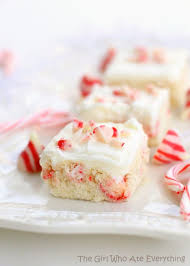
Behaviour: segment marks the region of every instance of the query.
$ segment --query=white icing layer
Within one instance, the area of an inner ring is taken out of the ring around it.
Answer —
[[[80,143],[82,128],[75,133],[73,133],[73,124],[71,123],[61,130],[58,135],[56,135],[46,147],[42,154],[41,159],[41,163],[42,167],[46,165],[46,163],[51,163],[53,169],[60,166],[66,160],[70,160],[74,162],[79,162],[84,164],[86,168],[94,168],[99,169],[106,172],[112,176],[115,180],[119,182],[128,171],[132,162],[134,159],[138,151],[147,154],[147,137],[142,128],[141,124],[134,119],[130,119],[129,121],[123,124],[105,123],[100,123],[111,127],[115,127],[119,132],[124,129],[127,133],[127,137],[121,137],[118,139],[126,144],[121,148],[117,148],[109,144],[103,143],[98,141],[93,137],[87,142],[82,144]],[[58,147],[57,142],[61,139],[69,139],[72,143],[72,149],[66,151],[62,150]]]
[[[174,50],[164,49],[165,57],[165,63],[157,63],[151,60],[147,62],[143,63],[133,62],[129,59],[134,56],[135,50],[134,49],[128,49],[124,51],[117,51],[115,56],[112,62],[108,66],[104,74],[104,79],[108,82],[124,82],[128,80],[137,80],[142,81],[146,80],[159,81],[165,81],[174,82],[180,79],[180,78],[183,73],[184,69],[188,63],[189,53],[185,50]],[[149,48],[148,51],[151,52],[154,48]]]
[[[78,111],[82,118],[87,120],[92,119],[96,121],[125,121],[130,118],[134,117],[142,123],[150,127],[150,129],[155,129],[160,115],[161,110],[164,106],[168,105],[169,98],[167,89],[160,90],[156,88],[153,89],[153,93],[149,93],[145,91],[141,90],[130,89],[126,87],[122,88],[95,85],[92,89],[91,93],[88,97],[82,98],[78,106]],[[132,91],[137,96],[133,98],[135,99],[128,100],[123,96],[115,96],[113,92],[117,90],[123,92]]]

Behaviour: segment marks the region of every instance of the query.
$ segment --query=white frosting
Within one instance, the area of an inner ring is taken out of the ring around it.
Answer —
[[[164,50],[166,58],[166,62],[162,63],[158,63],[150,61],[144,63],[140,63],[132,62],[129,60],[134,54],[134,49],[128,49],[124,51],[117,51],[115,56],[113,60],[108,66],[104,74],[104,79],[108,82],[124,82],[128,80],[138,80],[142,81],[146,80],[159,81],[174,81],[179,80],[183,72],[186,65],[187,65],[188,61],[189,53],[185,50],[172,50],[166,49]],[[149,48],[150,53],[153,50]]]
[[[92,119],[96,121],[116,121],[117,118],[120,121],[125,121],[130,118],[134,117],[144,124],[148,126],[153,129],[155,128],[160,115],[161,110],[163,106],[168,105],[169,98],[167,89],[160,90],[155,87],[155,95],[141,90],[137,91],[138,95],[136,99],[126,102],[126,98],[122,96],[121,97],[113,95],[113,91],[119,89],[111,87],[95,85],[93,88],[91,93],[88,97],[82,98],[78,106],[78,111],[82,118],[87,120]],[[98,102],[97,99],[103,99],[103,102]],[[126,86],[126,88],[122,88],[123,91],[128,90]]]
[[[56,166],[60,165],[66,160],[70,160],[74,162],[80,162],[84,164],[86,168],[94,168],[99,169],[108,173],[119,182],[128,171],[132,162],[137,154],[138,150],[147,149],[147,137],[144,132],[140,123],[139,123],[134,119],[130,119],[129,121],[123,124],[105,123],[100,123],[112,127],[114,126],[119,131],[124,130],[128,133],[127,137],[122,137],[120,140],[126,144],[121,148],[117,148],[109,144],[103,143],[96,140],[96,138],[92,138],[87,142],[82,144],[78,141],[81,137],[81,133],[82,129],[75,133],[72,132],[73,124],[71,123],[69,124],[58,133],[51,141],[46,147],[42,154],[41,159],[42,168],[47,162],[51,162],[52,167],[56,169]],[[73,149],[65,151],[60,149],[57,145],[57,141],[64,138],[65,139],[69,139],[72,143]]]

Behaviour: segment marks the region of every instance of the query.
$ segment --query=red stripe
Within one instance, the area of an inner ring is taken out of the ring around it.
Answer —
[[[185,105],[185,107],[190,107],[190,101],[187,101]]]
[[[167,164],[171,162],[160,158],[159,156],[155,155],[154,154],[154,159],[163,163],[166,163]]]
[[[179,135],[173,130],[168,130],[166,135],[170,135],[177,136]]]
[[[190,196],[189,191],[187,185],[186,188],[187,195],[190,201]]]
[[[182,187],[178,184],[175,184],[168,182],[165,183],[169,186],[173,185],[171,186],[178,186],[180,188]]]
[[[156,151],[161,154],[162,154],[168,158],[172,160],[178,161],[182,161],[182,159],[178,156],[173,154],[167,153],[159,149]]]
[[[28,146],[31,152],[35,163],[36,171],[41,171],[41,167],[39,163],[39,159],[40,160],[38,152],[37,152],[35,147],[33,143],[30,141],[29,140]]]
[[[186,170],[190,165],[190,164],[188,164],[184,166],[179,172],[179,174]]]
[[[176,182],[177,181],[173,178],[171,178],[167,176],[164,177],[168,179]]]
[[[170,141],[169,141],[166,139],[164,139],[162,143],[163,143],[169,146],[173,149],[180,152],[185,152],[185,151],[182,145],[179,145]]]
[[[26,151],[23,151],[21,154],[21,156],[24,161],[26,168],[28,172],[34,172],[31,164],[29,156]]]

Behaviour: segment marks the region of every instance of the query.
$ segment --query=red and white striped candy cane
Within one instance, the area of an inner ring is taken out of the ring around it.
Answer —
[[[182,196],[180,203],[180,213],[183,217],[185,220],[189,220],[190,216],[190,177],[186,186],[179,180],[179,175],[185,171],[186,171],[190,172],[190,160],[187,160],[187,161],[180,163],[177,164],[171,167],[165,176],[165,181],[169,189],[178,193],[183,193]]]
[[[180,135],[179,134],[176,130],[172,129],[171,129],[169,130],[168,130],[164,138],[159,146],[156,151],[156,152],[153,157],[153,162],[157,164],[168,164],[175,161],[182,161],[187,159],[190,157],[189,155],[186,151],[181,141]]]
[[[169,189],[178,193],[183,192],[185,188],[185,187],[181,181],[179,179],[179,174],[180,174],[186,170],[188,169],[190,173],[190,160],[187,160],[187,161],[179,163],[173,166],[169,169],[165,175],[165,181]]]
[[[41,144],[37,135],[35,132],[33,132],[30,137],[29,141],[26,147],[21,153],[18,158],[18,167],[20,171],[22,171],[32,173],[40,172],[41,171],[41,167],[39,162],[40,160],[40,155],[44,148],[42,144]]]
[[[0,123],[0,134],[4,134],[19,129],[26,128],[34,126],[38,126],[46,128],[51,127],[62,127],[66,124],[74,119],[74,116],[68,112],[52,110],[53,109],[46,109],[42,111],[27,118],[23,118],[18,120],[14,122],[8,122]]]
[[[186,186],[185,185],[185,189],[182,196],[180,204],[180,213],[183,217],[185,220],[189,220],[190,218],[190,178]]]

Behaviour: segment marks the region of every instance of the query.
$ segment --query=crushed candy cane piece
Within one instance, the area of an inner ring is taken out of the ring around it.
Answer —
[[[70,177],[72,181],[81,182],[84,180],[85,175],[83,166],[80,164],[75,164],[71,171],[68,174]]]
[[[153,162],[157,164],[168,164],[175,161],[181,161],[185,160],[189,158],[189,154],[186,152],[184,147],[181,141],[180,136],[176,130],[171,129],[169,130],[168,130],[164,138],[158,148],[154,156],[153,157]]]
[[[79,131],[78,130],[83,128],[84,124],[83,121],[77,120],[79,119],[74,119],[73,122],[73,132]]]
[[[117,183],[109,181],[105,184],[100,183],[99,186],[100,189],[102,193],[104,193],[106,197],[113,201],[117,202],[119,201],[123,201],[127,199],[129,195],[125,195],[125,184],[127,183],[123,183],[123,186],[120,182],[120,184],[115,184]]]
[[[19,170],[22,171],[32,173],[40,172],[41,171],[41,167],[39,162],[40,158],[40,154],[41,154],[44,148],[45,147],[41,144],[37,135],[35,132],[33,132],[30,137],[29,141],[26,147],[21,153],[18,158],[18,162],[17,165]]]
[[[103,85],[103,83],[99,78],[87,76],[88,75],[84,75],[81,80],[80,84],[80,88],[81,96],[84,97],[88,97],[91,92],[93,86],[96,85]]]
[[[89,120],[88,122],[90,126],[90,127],[94,127],[95,126],[95,122],[93,120]]]
[[[136,47],[135,50],[136,58],[136,62],[141,63],[145,63],[147,62],[149,58],[148,51],[145,47]]]
[[[52,169],[48,170],[50,169],[46,170],[43,170],[42,174],[42,178],[45,180],[52,179],[54,175],[55,171]]]
[[[72,144],[70,140],[62,139],[61,139],[57,142],[57,147],[58,145],[59,149],[67,151],[72,149]]]
[[[96,137],[97,140],[104,143],[109,143],[111,141],[113,134],[114,133],[112,128],[109,127],[104,125],[101,125],[97,127],[93,130],[93,133]]]
[[[112,92],[114,96],[120,96],[121,97],[126,96],[126,93],[124,91],[120,90],[113,90],[113,92]]]
[[[116,50],[114,48],[110,48],[107,52],[103,59],[102,60],[102,61],[99,68],[100,72],[105,72],[105,71],[107,67],[111,62],[115,56],[116,54]]]
[[[118,130],[114,127],[112,127],[113,131],[113,133],[112,137],[116,137],[114,138],[118,137]]]

